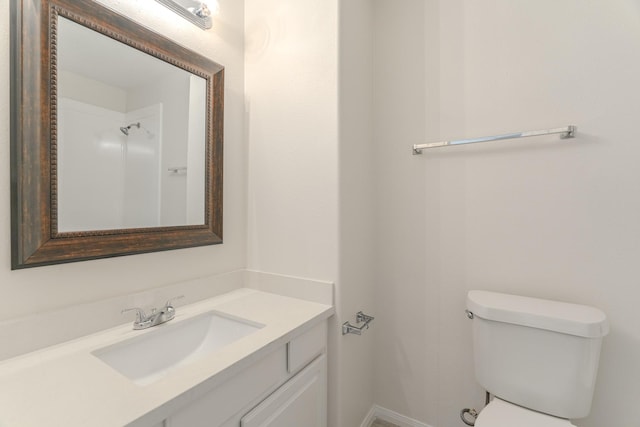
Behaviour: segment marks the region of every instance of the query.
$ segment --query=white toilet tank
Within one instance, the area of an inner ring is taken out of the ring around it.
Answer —
[[[480,385],[495,396],[526,408],[563,418],[585,418],[590,410],[598,366],[602,337],[608,333],[608,323],[604,313],[593,307],[484,291],[469,291],[467,301],[467,310],[473,314],[473,341],[476,378]]]

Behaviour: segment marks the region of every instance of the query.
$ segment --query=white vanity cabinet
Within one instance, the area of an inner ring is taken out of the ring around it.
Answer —
[[[294,426],[315,427],[326,427],[327,393],[327,364],[326,360],[327,322],[323,321],[294,337],[287,343],[275,349],[204,395],[198,398],[165,420],[164,427],[290,427]]]

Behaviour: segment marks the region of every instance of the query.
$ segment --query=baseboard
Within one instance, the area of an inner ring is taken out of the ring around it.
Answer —
[[[370,425],[376,418],[393,423],[401,427],[431,427],[431,426],[416,420],[374,404],[359,427],[369,427]]]
[[[378,405],[373,405],[362,422],[360,426],[361,427],[369,427],[375,418],[375,413],[377,406]]]

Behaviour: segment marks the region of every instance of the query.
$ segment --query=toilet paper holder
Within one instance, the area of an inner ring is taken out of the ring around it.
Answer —
[[[369,328],[370,322],[374,320],[374,317],[365,314],[360,310],[356,315],[356,322],[361,325],[353,325],[348,321],[342,324],[342,334],[345,335],[350,333],[352,334],[361,335],[363,330]]]

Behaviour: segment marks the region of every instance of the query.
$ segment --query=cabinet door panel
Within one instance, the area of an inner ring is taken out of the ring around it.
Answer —
[[[317,427],[326,427],[326,400],[327,396],[326,375],[326,356],[322,355],[307,367],[277,390],[268,398],[247,414],[241,420],[241,427],[289,427],[294,426]]]

